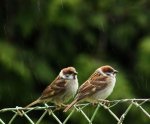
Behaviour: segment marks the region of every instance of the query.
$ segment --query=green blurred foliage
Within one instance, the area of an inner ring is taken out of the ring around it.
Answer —
[[[28,0],[24,1],[16,0],[1,0],[0,3],[0,73],[0,98],[1,108],[20,106],[24,106],[26,105],[38,97],[42,91],[58,74],[63,67],[70,66],[74,66],[80,74],[78,76],[80,85],[99,67],[103,65],[110,65],[119,70],[116,86],[113,93],[108,99],[137,98],[145,98],[149,97],[150,91],[150,65],[149,67],[150,59],[150,38],[149,23],[150,19],[149,12],[149,0],[143,0],[132,1],[126,0],[100,0],[49,0]],[[138,118],[135,123],[146,124],[150,121],[144,117],[142,113],[138,114],[136,107],[131,112],[124,123],[132,123],[134,118]],[[96,117],[95,123],[104,123],[106,124],[115,123],[115,121],[105,110],[101,109]],[[127,106],[123,105],[124,106],[118,106],[113,110],[120,116]],[[76,118],[78,118],[78,114],[76,114],[71,118],[70,123],[76,123]],[[91,111],[95,107],[91,107],[86,110],[88,115],[91,115]],[[85,119],[81,117],[78,123],[86,123]],[[60,112],[57,113],[60,114],[60,118],[64,118],[66,116]],[[52,124],[56,122],[51,119]],[[38,117],[33,115],[33,119]],[[48,124],[46,120],[43,124]],[[25,121],[21,120],[18,123]]]

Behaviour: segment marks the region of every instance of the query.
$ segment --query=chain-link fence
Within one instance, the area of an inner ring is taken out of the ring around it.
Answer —
[[[149,119],[149,123],[150,121],[150,113],[145,109],[144,109],[143,105],[147,103],[150,104],[150,99],[123,99],[119,100],[115,100],[111,101],[102,100],[97,104],[95,109],[91,117],[88,116],[84,110],[84,108],[87,108],[90,104],[91,103],[81,104],[75,105],[74,108],[69,111],[67,116],[62,122],[56,114],[55,111],[56,111],[55,106],[48,106],[46,103],[44,107],[38,107],[24,108],[20,107],[12,108],[5,108],[0,110],[0,114],[3,114],[13,112],[13,116],[9,119],[11,120],[7,120],[8,124],[12,124],[18,117],[21,118],[26,118],[26,123],[35,124],[40,124],[43,120],[44,122],[44,117],[47,115],[54,118],[57,122],[59,124],[66,124],[71,117],[74,116],[75,111],[82,115],[87,122],[87,123],[91,124],[95,123],[93,122],[95,118],[95,117],[99,110],[101,106],[102,107],[116,120],[116,124],[123,124],[124,119],[125,121],[126,116],[133,106],[134,106],[141,110],[145,117]],[[122,103],[127,103],[127,105],[128,105],[126,109],[122,114],[122,115],[117,116],[113,111],[112,108]],[[29,113],[34,111],[38,111],[40,110],[44,110],[44,111],[40,117],[36,120],[34,120],[31,118]],[[4,120],[1,116],[0,119],[0,123],[2,124],[6,124],[6,120]],[[149,109],[150,107],[150,106],[148,107]],[[57,110],[60,111],[62,110]]]

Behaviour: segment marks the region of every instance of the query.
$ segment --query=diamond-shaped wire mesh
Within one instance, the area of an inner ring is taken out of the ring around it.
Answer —
[[[56,107],[52,106],[48,106],[46,103],[44,107],[38,107],[24,108],[20,107],[12,108],[5,108],[0,110],[0,114],[4,114],[9,112],[9,113],[13,112],[13,116],[8,120],[8,124],[12,124],[18,117],[20,118],[24,118],[26,119],[26,123],[33,124],[40,124],[43,120],[44,122],[44,118],[47,114],[51,119],[52,116],[54,120],[55,119],[58,124],[66,124],[70,118],[74,115],[74,114],[76,110],[78,114],[81,114],[84,119],[90,124],[94,124],[94,122],[93,122],[97,113],[100,108],[101,107],[102,107],[116,120],[116,124],[123,124],[124,119],[125,121],[126,116],[133,106],[134,106],[141,110],[147,119],[148,118],[150,121],[150,113],[149,113],[141,106],[146,103],[150,103],[150,99],[123,99],[119,100],[115,100],[111,101],[101,100],[100,101],[97,105],[91,117],[90,118],[84,110],[84,108],[86,108],[90,106],[90,103],[82,104],[75,105],[73,109],[70,111],[69,111],[67,116],[63,121],[59,119],[59,118],[56,114],[54,108]],[[126,109],[123,113],[122,115],[118,116],[112,111],[112,108],[120,104],[121,103],[127,103],[128,107]],[[36,120],[34,120],[29,116],[31,112],[36,111],[40,111],[38,110],[43,110],[43,112],[41,116]],[[0,123],[2,124],[6,124],[6,123],[0,116]],[[59,111],[61,111],[60,109]]]

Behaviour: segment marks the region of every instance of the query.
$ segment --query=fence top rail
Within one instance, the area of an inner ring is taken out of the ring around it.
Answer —
[[[42,106],[44,107],[38,106],[26,108],[17,106],[13,108],[4,108],[0,110],[0,112],[14,111],[21,110],[41,110],[50,108],[54,108],[57,106]],[[113,103],[116,104],[114,103],[128,102],[140,102],[140,104],[142,104],[146,102],[150,102],[150,98],[142,99],[138,99],[134,98],[132,99],[123,99],[113,100],[107,101],[109,100],[98,100],[101,102]],[[85,106],[86,106],[92,103],[83,103],[81,104],[77,104],[76,107]]]
[[[8,124],[12,124],[18,118],[16,118],[18,115],[27,119],[27,121],[31,124],[40,124],[40,122],[42,122],[45,115],[48,114],[48,115],[53,117],[57,122],[59,124],[66,124],[70,118],[74,114],[75,110],[79,112],[78,114],[81,114],[86,121],[90,124],[94,124],[93,121],[94,120],[99,108],[102,107],[117,121],[117,124],[123,124],[123,120],[124,121],[126,116],[131,109],[133,105],[134,106],[135,106],[143,112],[146,117],[150,120],[150,113],[146,111],[142,105],[146,103],[150,103],[150,98],[140,99],[132,98],[134,99],[123,99],[113,100],[107,101],[109,100],[104,100],[100,99],[98,103],[96,108],[92,114],[91,112],[92,116],[90,117],[89,117],[84,109],[86,107],[90,105],[92,103],[82,103],[74,105],[74,107],[70,112],[64,121],[60,120],[58,116],[56,115],[55,110],[57,110],[57,107],[55,106],[49,106],[46,104],[43,106],[38,106],[26,108],[17,106],[13,108],[4,108],[0,110],[0,113],[8,112],[12,112],[14,113],[10,120],[9,120]],[[127,103],[127,106],[123,113],[120,115],[118,115],[114,112],[113,112],[111,108],[121,103]],[[40,116],[36,122],[30,117],[28,113],[33,111],[37,111],[38,110],[44,110],[43,114]],[[0,122],[1,124],[5,124],[5,122],[0,116]]]

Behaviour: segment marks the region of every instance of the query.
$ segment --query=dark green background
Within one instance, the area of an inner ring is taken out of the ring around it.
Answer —
[[[100,66],[109,64],[116,69],[119,70],[116,86],[113,93],[108,99],[112,100],[126,98],[146,98],[150,97],[150,13],[150,0],[1,0],[0,3],[0,108],[3,108],[19,106],[24,106],[37,98],[45,87],[56,77],[61,69],[68,66],[74,66],[79,73],[78,76],[80,84],[81,84]],[[125,120],[125,124],[148,124],[150,121],[140,110],[134,107],[127,116]],[[101,108],[98,113],[94,121],[97,124],[111,124],[116,123],[115,119],[105,110]],[[88,123],[79,113],[73,115],[68,123],[76,124],[79,117],[78,123],[81,124]],[[128,104],[125,104],[116,106],[113,110],[117,115],[121,115],[124,111]],[[12,115],[12,114],[0,113],[1,119],[8,120]],[[57,122],[47,116],[44,120],[42,124],[53,123]],[[69,113],[56,112],[59,118],[64,119]],[[37,119],[42,112],[33,112],[30,117]],[[95,107],[89,107],[89,110],[87,107],[87,115],[91,116]],[[27,123],[26,119],[17,118],[15,123]],[[150,104],[143,106],[150,113]]]

